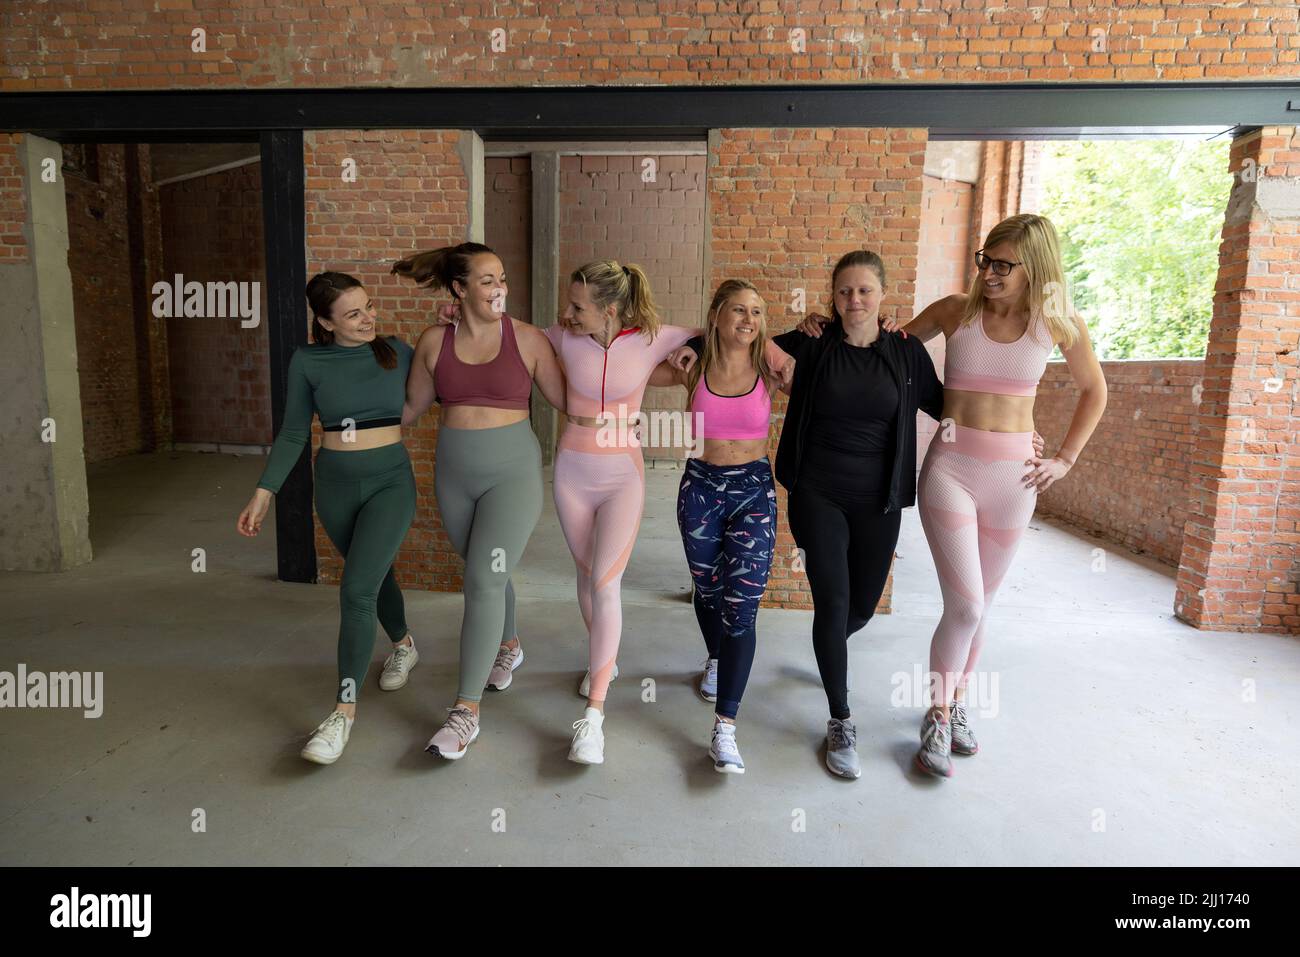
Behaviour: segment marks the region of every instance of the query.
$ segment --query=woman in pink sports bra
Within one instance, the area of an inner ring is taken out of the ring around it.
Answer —
[[[968,292],[936,301],[906,324],[887,318],[881,324],[888,332],[902,330],[924,342],[942,331],[947,338],[941,427],[928,448],[917,485],[920,517],[938,573],[945,609],[932,638],[930,658],[931,706],[923,719],[917,767],[940,777],[952,776],[950,753],[974,754],[978,749],[963,703],[965,689],[982,645],[989,608],[1033,512],[1037,496],[1070,470],[1098,423],[1106,405],[1107,388],[1084,323],[1065,303],[1066,284],[1055,229],[1047,218],[1029,214],[1010,217],[993,228],[975,258],[978,271]],[[1052,350],[1058,343],[1081,394],[1067,434],[1057,454],[1049,459],[1034,450],[1041,442],[1033,427],[1034,395]],[[820,337],[824,317],[810,316],[798,328],[807,334]]]
[[[952,774],[950,753],[974,754],[978,749],[963,703],[965,688],[982,646],[989,609],[1035,507],[1037,495],[1068,474],[1101,418],[1107,400],[1106,384],[1083,321],[1064,304],[1065,279],[1056,232],[1049,220],[1038,215],[1017,215],[994,226],[976,257],[978,272],[967,294],[950,296],[931,305],[903,328],[924,341],[942,331],[946,337],[943,422],[925,457],[918,485],[920,516],[938,572],[945,608],[932,640],[930,657],[931,703],[923,722],[917,768],[944,778]],[[1036,456],[1032,449],[1034,396],[1051,352],[1058,343],[1081,394],[1064,442],[1052,458]]]
[[[703,444],[702,455],[687,460],[676,503],[679,527],[694,586],[692,602],[708,653],[698,691],[706,700],[716,702],[710,754],[715,770],[722,773],[744,773],[745,767],[736,742],[736,716],[755,656],[757,608],[765,591],[776,542],[776,493],[767,451],[773,394],[783,381],[773,366],[784,369],[791,359],[767,338],[764,304],[755,287],[745,280],[729,279],[719,286],[710,304],[705,335],[690,342],[701,357],[684,373],[663,362],[651,378],[651,385],[684,385],[690,397],[689,410]]]

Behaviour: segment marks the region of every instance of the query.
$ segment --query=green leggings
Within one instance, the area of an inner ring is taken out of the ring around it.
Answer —
[[[540,449],[527,419],[508,426],[480,429],[439,428],[436,452],[435,489],[441,520],[451,542],[465,562],[463,594],[465,602],[460,641],[459,699],[479,702],[500,646],[515,636],[515,595],[510,577],[540,517],[543,499]]]
[[[373,449],[353,451],[319,450],[315,462],[315,504],[322,526],[345,560],[340,590],[341,617],[338,646],[339,702],[355,702],[372,657],[378,619],[392,642],[400,642],[407,633],[404,603],[392,566],[416,511],[416,490],[411,461],[401,442]]]

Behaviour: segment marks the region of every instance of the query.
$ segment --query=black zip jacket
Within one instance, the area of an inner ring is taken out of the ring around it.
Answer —
[[[896,424],[892,474],[884,512],[896,511],[916,504],[916,414],[919,408],[937,421],[942,418],[943,388],[936,374],[932,360],[921,339],[901,332],[888,333],[882,330],[877,347],[894,376],[900,399]],[[824,327],[818,339],[794,330],[773,337],[774,343],[797,361],[775,463],[775,477],[788,492],[793,491],[800,471],[804,439],[811,417],[812,401],[822,370],[822,361],[828,347],[845,339],[842,322],[834,321]],[[697,337],[687,343],[700,355],[703,351],[703,338]]]

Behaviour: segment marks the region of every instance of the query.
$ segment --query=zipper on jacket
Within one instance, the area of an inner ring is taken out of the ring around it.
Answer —
[[[601,403],[601,415],[603,415],[605,408],[605,390],[606,374],[608,358],[608,347],[604,351],[602,374]],[[610,345],[612,346],[612,341]]]
[[[891,486],[887,496],[884,513],[888,514],[897,501],[899,480],[901,473],[905,422],[908,399],[903,380],[903,373],[896,368],[889,356],[885,356],[886,363],[889,367],[899,393],[899,406],[896,418],[896,429],[893,472],[891,476]],[[895,357],[901,361],[906,361],[899,357]]]

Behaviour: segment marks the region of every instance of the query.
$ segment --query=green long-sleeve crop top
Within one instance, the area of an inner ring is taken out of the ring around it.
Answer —
[[[282,426],[276,437],[258,486],[276,494],[298,460],[310,436],[312,415],[318,413],[325,431],[341,431],[344,419],[351,419],[357,428],[377,425],[400,424],[405,398],[405,390],[413,349],[403,340],[390,335],[387,340],[397,352],[398,363],[391,371],[380,366],[369,343],[353,347],[330,344],[312,344],[299,347],[293,354],[288,368],[285,411]]]

